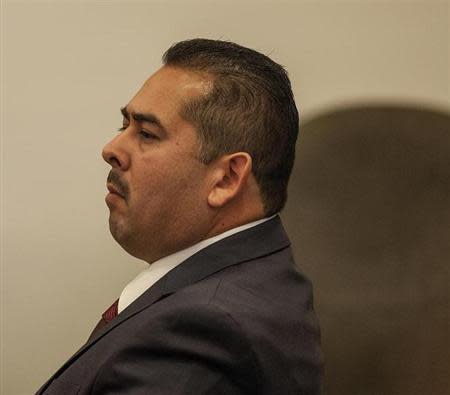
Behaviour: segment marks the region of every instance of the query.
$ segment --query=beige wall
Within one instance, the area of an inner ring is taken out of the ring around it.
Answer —
[[[103,201],[107,168],[100,158],[101,147],[121,124],[118,108],[126,103],[145,78],[159,66],[162,52],[173,42],[199,36],[232,40],[266,53],[289,69],[302,115],[307,118],[326,108],[362,100],[411,102],[433,108],[449,109],[448,1],[267,1],[263,2],[213,1],[9,1],[2,1],[2,81],[1,200],[2,326],[1,395],[29,395],[83,343],[102,312],[118,296],[123,286],[146,265],[128,256],[113,242],[107,227],[108,211]]]

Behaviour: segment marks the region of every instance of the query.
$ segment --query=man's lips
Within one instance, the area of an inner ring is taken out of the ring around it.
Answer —
[[[116,187],[112,184],[111,183],[107,183],[107,188],[110,193],[117,195],[123,198],[124,198],[123,194],[119,191],[117,187]]]

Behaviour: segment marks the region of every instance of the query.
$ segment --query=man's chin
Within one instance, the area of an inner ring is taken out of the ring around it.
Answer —
[[[136,243],[136,239],[131,233],[124,223],[116,220],[110,216],[109,222],[109,226],[111,234],[114,239],[126,252],[135,257],[139,259],[144,259],[139,252],[139,248],[137,248]]]
[[[122,245],[126,240],[128,237],[126,236],[128,232],[127,233],[126,228],[122,221],[121,221],[112,213],[111,212],[109,219],[109,226],[110,232],[111,234],[118,244]]]

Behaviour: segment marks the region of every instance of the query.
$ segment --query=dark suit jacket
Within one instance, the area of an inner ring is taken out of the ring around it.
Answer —
[[[196,394],[308,395],[320,393],[322,374],[322,361],[320,349],[320,333],[313,307],[311,283],[295,268],[289,241],[283,229],[280,219],[277,217],[257,226],[223,239],[192,256],[162,278],[95,335],[53,375],[37,394],[79,395],[92,394],[161,395]]]

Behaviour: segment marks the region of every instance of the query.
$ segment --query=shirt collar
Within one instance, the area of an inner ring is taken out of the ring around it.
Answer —
[[[118,311],[119,313],[140,296],[157,281],[174,268],[199,251],[225,238],[237,233],[258,225],[273,218],[278,214],[245,224],[229,230],[210,238],[201,241],[187,248],[162,258],[156,261],[151,264],[134,278],[123,290],[119,298]]]

